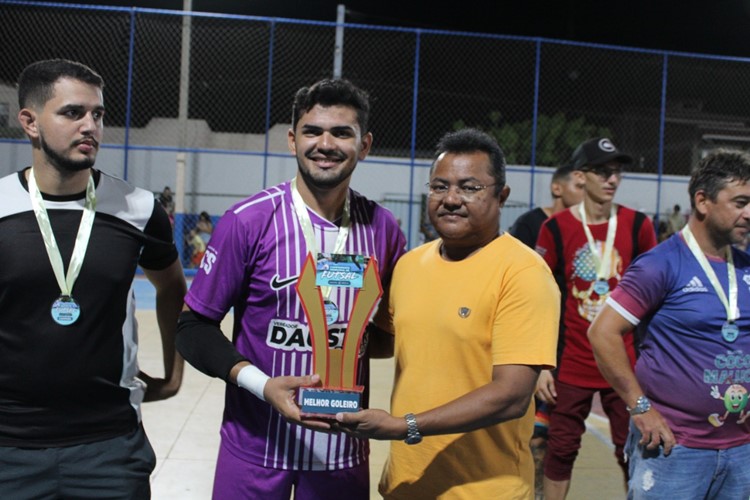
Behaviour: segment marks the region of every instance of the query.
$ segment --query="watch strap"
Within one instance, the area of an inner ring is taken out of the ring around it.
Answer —
[[[418,428],[416,418],[413,413],[407,413],[404,417],[406,421],[407,427],[407,438],[403,441],[407,444],[416,444],[422,441],[422,437]]]

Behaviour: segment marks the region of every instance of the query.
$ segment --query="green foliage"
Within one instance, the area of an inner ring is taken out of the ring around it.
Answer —
[[[594,137],[612,137],[610,129],[586,121],[585,117],[568,118],[564,113],[560,112],[551,116],[545,115],[539,115],[537,119],[536,154],[536,165],[547,166],[553,166],[563,164],[569,159],[576,146],[585,140]],[[498,142],[506,156],[507,164],[526,165],[531,165],[532,137],[532,120],[525,120],[514,123],[505,123],[500,111],[490,111],[489,116],[489,127],[478,127],[494,137]],[[464,120],[454,121],[454,130],[466,127]]]
[[[18,127],[0,127],[0,138],[19,139],[26,137],[24,132],[22,128]]]

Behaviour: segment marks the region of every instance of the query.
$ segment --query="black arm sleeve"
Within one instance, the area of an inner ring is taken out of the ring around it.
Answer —
[[[190,364],[203,373],[210,376],[220,378],[228,382],[229,372],[239,362],[248,360],[238,352],[234,345],[224,336],[218,324],[192,311],[185,311],[180,314],[177,331],[176,345],[179,352]]]

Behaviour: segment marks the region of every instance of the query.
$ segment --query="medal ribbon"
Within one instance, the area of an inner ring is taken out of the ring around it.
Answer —
[[[738,294],[737,282],[731,246],[727,246],[726,253],[729,291],[729,300],[727,297],[719,281],[717,276],[697,242],[688,225],[686,225],[681,232],[689,248],[708,278],[725,308],[727,313],[727,322],[732,323],[739,318],[739,312],[737,308]]]
[[[617,227],[617,212],[616,205],[613,203],[611,207],[607,233],[602,255],[600,255],[596,246],[595,241],[587,223],[584,203],[580,203],[579,208],[580,217],[587,239],[590,250],[597,265],[597,280],[608,280],[610,273],[610,268],[611,258]]]
[[[49,216],[44,204],[42,195],[37,185],[32,167],[29,174],[28,185],[31,203],[40,229],[48,256],[55,276],[61,291],[62,296],[70,296],[75,282],[80,272],[92,230],[96,205],[95,185],[93,175],[89,175],[83,212],[77,234],[74,248],[66,275],[64,275],[64,267],[61,254],[51,227]]]
[[[306,205],[303,199],[297,188],[296,177],[291,180],[291,190],[294,208],[299,222],[302,228],[303,234],[308,252],[312,252],[316,258],[319,252],[316,242],[311,219]],[[333,253],[338,254],[343,252],[349,234],[351,221],[350,212],[350,200],[348,190],[344,205],[341,223],[335,244]],[[327,300],[332,290],[332,286],[321,287],[322,297]]]

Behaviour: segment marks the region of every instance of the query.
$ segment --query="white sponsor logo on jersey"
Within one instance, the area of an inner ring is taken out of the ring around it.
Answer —
[[[200,267],[206,274],[210,274],[213,266],[217,258],[217,255],[214,249],[210,245],[206,250],[202,258],[200,263]]]
[[[297,322],[286,320],[274,319],[269,324],[267,334],[267,345],[273,348],[289,351],[312,351],[308,326]],[[328,340],[329,348],[339,349],[342,348],[346,330],[346,324],[334,324],[328,326]]]
[[[697,276],[694,276],[689,282],[682,290],[684,293],[697,292],[708,292],[708,290]]]

